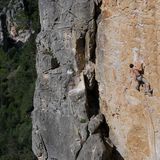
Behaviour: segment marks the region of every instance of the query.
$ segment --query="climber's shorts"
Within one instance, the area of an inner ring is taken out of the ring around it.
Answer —
[[[137,76],[136,75],[136,80],[141,83],[146,84],[147,82],[145,78],[141,75]]]

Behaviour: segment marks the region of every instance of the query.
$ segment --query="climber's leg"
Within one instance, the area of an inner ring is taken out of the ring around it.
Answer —
[[[141,84],[138,80],[137,83],[136,88],[139,92],[140,90],[140,86]]]
[[[145,94],[147,94],[149,90],[149,84],[143,76],[141,80],[144,86],[144,90]]]
[[[140,91],[140,87],[142,84],[142,76],[140,75],[136,77],[137,83],[136,89],[139,91]]]
[[[152,95],[153,93],[153,88],[152,90],[149,82],[146,82],[148,81],[144,78],[142,78],[142,82],[144,83],[144,91],[146,95]]]

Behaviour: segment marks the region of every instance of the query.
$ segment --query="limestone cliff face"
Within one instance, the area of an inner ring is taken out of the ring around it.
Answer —
[[[159,27],[160,19],[159,14],[160,5],[159,1],[149,0],[140,1],[132,0],[113,1],[103,0],[102,4],[102,18],[98,27],[96,57],[96,77],[99,83],[100,99],[100,107],[103,114],[104,114],[110,129],[109,135],[111,140],[125,160],[160,160],[160,140],[159,125],[160,117],[159,119],[160,109],[160,86],[159,80],[160,74],[159,67],[160,63],[159,46]],[[154,91],[152,98],[144,95],[143,90],[139,92],[135,89],[135,84],[132,80],[129,70],[129,64],[143,59],[145,65],[144,76],[149,81]]]
[[[92,159],[97,160],[111,158],[111,149],[104,139],[105,137],[103,134],[107,133],[107,127],[101,127],[106,125],[103,116],[99,112],[98,87],[95,78],[95,72],[94,68],[95,64],[95,49],[96,45],[95,41],[98,16],[100,12],[100,2],[96,1],[97,2],[86,0],[59,0],[55,1],[47,0],[39,0],[41,31],[37,38],[37,46],[38,50],[37,57],[37,70],[38,76],[34,100],[34,110],[32,115],[33,119],[33,133],[32,137],[33,141],[33,150],[38,159],[59,160],[75,160]]]
[[[37,70],[38,76],[36,86],[34,101],[34,110],[32,115],[33,123],[33,132],[32,136],[33,142],[33,150],[38,159],[59,160],[107,160],[105,159],[114,160],[160,160],[160,155],[159,112],[160,97],[159,73],[160,64],[159,45],[159,22],[160,24],[159,11],[160,5],[159,1],[149,0],[140,1],[134,0],[104,0],[100,1],[86,0],[59,0],[55,1],[49,0],[39,0],[39,4],[41,25],[41,31],[37,38],[37,46],[38,50],[37,57]],[[143,61],[145,65],[144,77],[150,82],[153,92],[153,96],[144,95],[143,86],[139,93],[135,88],[135,83],[130,76],[129,64],[138,61]]]

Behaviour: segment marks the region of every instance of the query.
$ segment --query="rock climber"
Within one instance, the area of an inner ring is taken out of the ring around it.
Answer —
[[[130,71],[135,81],[136,79],[137,83],[136,89],[139,91],[140,91],[140,87],[143,86],[144,86],[144,89],[145,95],[149,95],[151,96],[153,92],[153,91],[150,86],[150,85],[144,77],[143,78],[144,70],[143,63],[138,63],[135,65],[131,64],[128,66],[132,69]]]

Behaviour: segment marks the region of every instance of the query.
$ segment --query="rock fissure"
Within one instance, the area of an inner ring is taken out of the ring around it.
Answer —
[[[81,35],[79,39],[77,39],[76,44],[76,58],[75,56],[76,60],[78,69],[78,71],[80,74],[83,70],[85,66],[85,37],[84,39],[85,35]]]
[[[43,139],[42,135],[40,135],[41,139],[41,145],[42,145],[44,150],[42,154],[43,157],[44,155],[43,159],[46,160],[47,160],[48,156],[47,147],[46,149],[45,143]],[[45,155],[44,153],[45,151]]]
[[[85,145],[92,135],[100,135],[101,140],[102,140],[107,152],[104,152],[102,156],[102,159],[111,158],[114,151],[112,151],[113,145],[112,147],[112,143],[108,141],[109,135],[109,128],[105,120],[104,116],[100,113],[99,100],[99,89],[98,83],[95,78],[95,69],[93,64],[91,64],[96,62],[96,53],[95,55],[96,49],[96,35],[98,26],[97,24],[98,22],[97,21],[99,17],[101,12],[100,11],[101,1],[98,5],[94,5],[96,6],[94,20],[96,25],[95,26],[94,32],[92,34],[92,40],[89,47],[91,48],[90,52],[89,61],[85,69],[84,73],[84,77],[86,92],[87,103],[86,107],[87,115],[89,120],[87,128],[88,134],[87,138],[83,145],[81,147],[79,151],[77,152],[76,159],[80,159],[81,155],[80,154],[84,152]],[[115,157],[118,158],[118,157],[119,156]],[[88,67],[89,65],[89,69]]]

